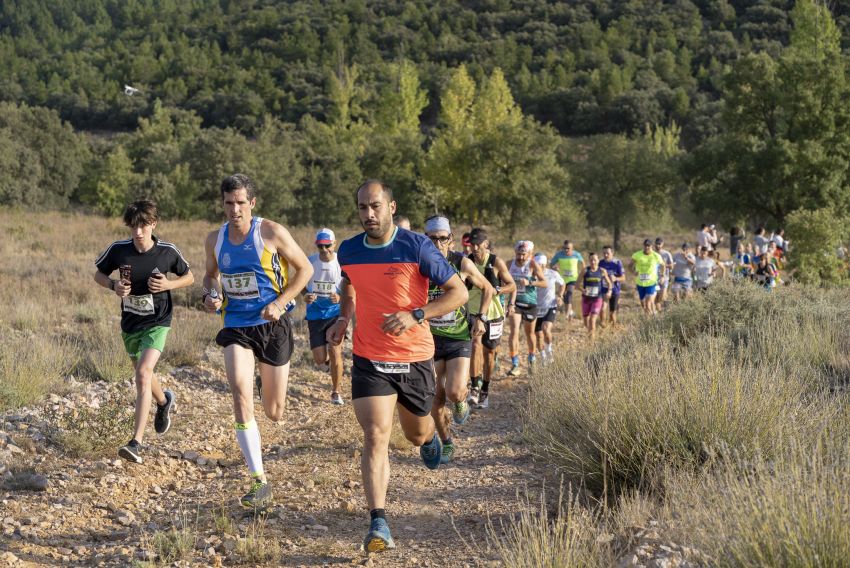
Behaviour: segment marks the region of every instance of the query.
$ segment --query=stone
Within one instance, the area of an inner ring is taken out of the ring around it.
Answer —
[[[193,451],[189,450],[184,452],[183,451],[182,458],[188,461],[193,461],[197,460],[200,456],[198,452]]]
[[[115,519],[123,526],[129,526],[135,522],[135,516],[131,512],[124,510],[117,510],[114,515]]]

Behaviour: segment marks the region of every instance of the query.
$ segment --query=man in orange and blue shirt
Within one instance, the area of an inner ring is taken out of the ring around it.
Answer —
[[[370,529],[363,543],[367,552],[381,551],[395,546],[386,521],[384,509],[389,477],[388,449],[394,411],[397,407],[400,425],[407,439],[420,448],[420,454],[426,466],[434,470],[440,465],[441,445],[431,413],[435,393],[434,342],[426,320],[451,312],[467,302],[468,294],[464,284],[446,259],[427,237],[392,225],[396,206],[391,190],[380,182],[369,180],[356,191],[360,220],[365,232],[343,242],[337,253],[343,275],[341,313],[336,323],[328,329],[327,336],[331,344],[341,344],[352,315],[357,314],[353,339],[352,400],[356,416],[364,432],[364,447],[361,460],[363,484],[371,519]],[[428,301],[429,279],[445,292],[433,301]]]

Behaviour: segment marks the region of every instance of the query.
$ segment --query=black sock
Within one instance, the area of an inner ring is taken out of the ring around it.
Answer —
[[[128,446],[135,447],[141,446],[140,445],[140,443],[135,439],[131,439],[129,443],[128,442]]]
[[[473,385],[472,383],[473,388],[478,388],[479,384],[483,383],[483,377],[484,376],[480,375],[476,377],[473,377],[472,381]]]
[[[481,392],[484,393],[488,393],[490,381],[488,380],[484,380],[481,388]]]
[[[382,508],[378,509],[371,509],[370,514],[371,520],[376,520],[374,519],[379,518],[386,519],[385,514],[385,509]]]

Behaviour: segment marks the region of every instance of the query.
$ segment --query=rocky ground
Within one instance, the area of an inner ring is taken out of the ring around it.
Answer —
[[[230,401],[219,352],[211,347],[201,366],[172,369],[163,379],[179,398],[172,429],[159,438],[149,426],[142,466],[117,459],[112,445],[106,450],[68,450],[88,431],[90,420],[119,420],[108,410],[119,398],[129,406],[133,394],[130,386],[69,382],[67,392],[51,395],[42,406],[22,409],[0,416],[0,471],[5,482],[0,490],[0,565],[33,566],[93,565],[98,566],[155,565],[237,565],[280,564],[290,566],[483,566],[500,564],[487,544],[487,526],[512,517],[526,491],[532,496],[556,482],[550,470],[532,460],[520,434],[519,408],[527,403],[528,378],[501,378],[492,385],[491,408],[474,413],[466,425],[456,428],[456,461],[433,472],[424,468],[417,453],[397,430],[391,444],[391,477],[387,510],[397,549],[369,559],[359,548],[369,522],[359,472],[361,436],[350,405],[330,406],[327,379],[308,362],[306,347],[295,354],[285,420],[277,425],[267,421],[257,405],[267,473],[274,486],[276,506],[258,518],[242,511],[236,500],[248,487],[247,473],[233,435]],[[621,565],[681,566],[682,552],[662,542],[649,526]],[[584,344],[584,331],[576,323],[558,339],[561,350]],[[122,443],[130,430],[119,429]],[[306,345],[301,332],[298,345]]]

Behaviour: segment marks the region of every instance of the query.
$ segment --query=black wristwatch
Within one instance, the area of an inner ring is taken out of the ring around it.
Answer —
[[[425,320],[425,314],[423,308],[420,308],[412,310],[411,314],[418,324],[422,324]]]

